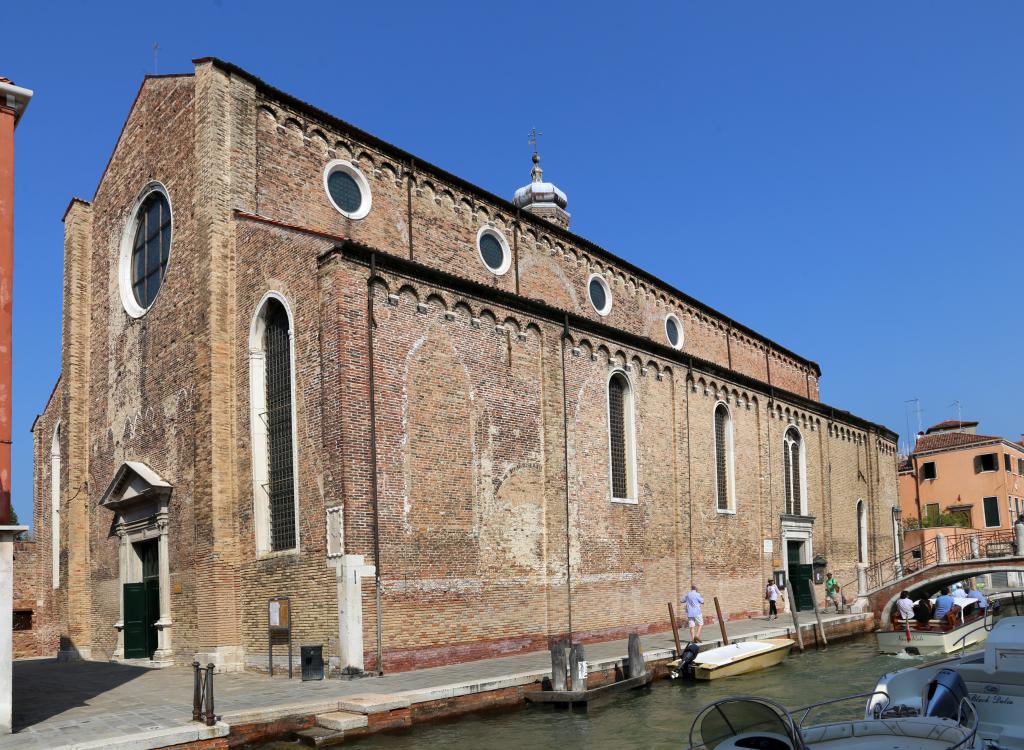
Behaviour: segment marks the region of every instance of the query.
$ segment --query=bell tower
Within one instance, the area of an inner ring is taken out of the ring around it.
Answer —
[[[543,181],[543,171],[540,165],[540,158],[537,148],[537,138],[542,134],[534,128],[530,134],[529,143],[535,147],[532,158],[531,182],[515,192],[513,202],[516,206],[557,225],[565,229],[569,229],[570,215],[566,210],[567,202],[566,194],[550,182]]]

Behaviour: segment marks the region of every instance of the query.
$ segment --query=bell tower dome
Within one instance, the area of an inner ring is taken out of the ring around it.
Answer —
[[[531,182],[515,192],[513,202],[516,206],[557,225],[565,229],[569,229],[570,215],[565,209],[567,205],[567,195],[552,183],[543,181],[543,171],[540,165],[540,157],[535,148],[532,158],[533,164],[531,171]],[[531,141],[536,147],[536,130],[531,135]]]

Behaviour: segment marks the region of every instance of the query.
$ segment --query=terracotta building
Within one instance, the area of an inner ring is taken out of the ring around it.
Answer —
[[[951,519],[947,516],[940,519],[940,514],[953,514],[959,516],[963,525],[975,529],[1009,529],[1017,517],[1024,512],[1024,445],[998,436],[977,434],[978,421],[949,420],[935,425],[918,435],[913,452],[901,462],[899,469],[899,493],[904,524],[910,519],[910,525],[934,526]]]
[[[854,580],[857,564],[894,554],[892,511],[897,502],[895,433],[819,401],[819,366],[569,231],[568,199],[534,164],[531,182],[509,202],[268,85],[234,66],[206,57],[188,75],[146,77],[92,201],[73,199],[66,214],[62,377],[36,425],[36,532],[62,630],[65,656],[190,662],[196,654],[226,669],[266,666],[270,598],[287,597],[294,643],[323,644],[334,668],[396,670],[544,647],[554,639],[591,640],[667,627],[666,605],[695,584],[720,598],[732,618],[762,613],[762,584],[777,568],[805,578],[815,557],[823,557],[842,580]]]

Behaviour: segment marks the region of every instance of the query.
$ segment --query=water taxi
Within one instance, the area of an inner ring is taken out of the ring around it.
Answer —
[[[960,612],[950,621],[946,619],[929,621],[926,625],[922,625],[913,620],[894,618],[891,630],[876,632],[880,652],[891,654],[905,653],[919,655],[936,655],[946,654],[981,643],[988,635],[984,615],[972,615],[971,611],[978,600],[966,597],[957,597],[953,602],[960,607]]]

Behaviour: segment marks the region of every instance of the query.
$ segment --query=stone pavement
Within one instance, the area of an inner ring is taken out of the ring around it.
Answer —
[[[152,669],[102,662],[59,663],[49,658],[14,662],[14,734],[0,737],[0,750],[38,750],[69,746],[119,747],[159,747],[151,742],[127,744],[129,736],[140,733],[168,733],[184,728],[194,730],[202,725],[191,721],[193,678],[190,667]],[[301,682],[296,666],[296,678],[247,673],[218,674],[214,679],[215,709],[225,723],[251,723],[299,713],[317,713],[336,710],[338,701],[347,696],[370,693],[402,694],[414,703],[538,681],[550,673],[550,656],[546,650],[499,658],[351,680],[332,679],[315,682]],[[731,640],[785,636],[792,628],[791,616],[784,614],[775,622],[760,618],[727,623]],[[586,656],[593,670],[623,660],[627,652],[626,639],[586,645]],[[673,647],[671,632],[641,637],[647,659],[667,658]],[[813,614],[802,613],[805,642],[813,643]],[[719,645],[718,626],[705,626],[705,646]],[[857,620],[863,615],[823,615],[825,622]]]

